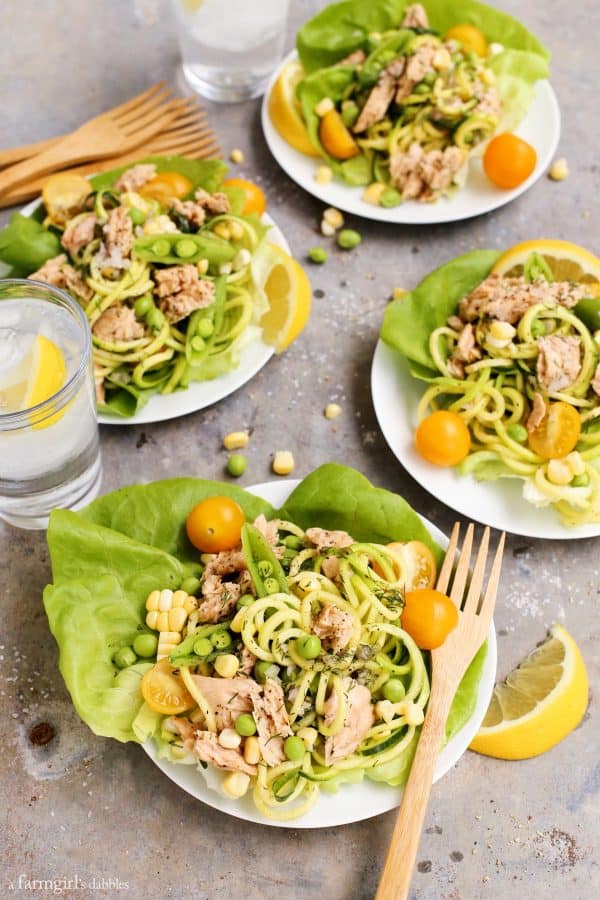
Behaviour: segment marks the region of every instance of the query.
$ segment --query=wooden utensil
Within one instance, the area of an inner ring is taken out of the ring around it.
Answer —
[[[485,528],[465,598],[473,540],[474,526],[469,524],[454,575],[450,597],[460,611],[458,624],[440,648],[431,651],[432,673],[432,685],[425,718],[378,888],[375,900],[406,900],[408,893],[436,765],[451,704],[462,677],[485,638],[492,618],[500,575],[505,535],[501,535],[491,569],[486,589],[482,596],[489,544],[490,530]],[[460,524],[456,523],[451,534],[450,541],[437,582],[437,589],[447,594],[450,583],[459,538]]]
[[[169,99],[169,91],[163,91],[124,111],[105,113],[100,120],[92,119],[65,137],[58,140],[45,151],[0,171],[0,198],[19,185],[38,176],[69,167],[81,162],[106,158],[124,154],[140,145],[150,138],[165,131],[176,119],[185,117],[196,101],[192,98],[181,98]]]

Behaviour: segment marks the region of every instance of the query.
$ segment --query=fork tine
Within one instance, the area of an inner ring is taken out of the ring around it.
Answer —
[[[154,153],[167,151],[167,148],[170,152],[175,151],[183,153],[188,148],[196,148],[205,152],[212,148],[217,146],[216,138],[214,134],[206,136],[203,140],[195,137],[186,137],[176,140],[157,139],[159,140],[149,142],[148,146],[148,150]]]
[[[140,123],[144,124],[148,117],[156,114],[167,108],[172,104],[177,103],[177,98],[173,98],[170,88],[152,97],[149,101],[130,111],[124,116],[120,117],[116,120],[116,124],[125,131],[129,130],[133,127]]]
[[[199,124],[206,124],[208,116],[204,110],[196,109],[191,110],[179,116],[174,125],[173,128],[179,128],[186,125]]]
[[[150,96],[146,97],[140,102],[130,107],[123,112],[119,112],[114,118],[115,122],[121,126],[135,119],[141,115],[146,111],[155,108],[162,103],[168,102],[173,99],[173,93],[171,88],[163,83],[159,91],[154,91]]]
[[[451,599],[460,610],[461,607],[469,570],[474,531],[474,526],[471,522],[467,528],[456,569],[450,595]]]
[[[491,569],[487,586],[481,604],[479,615],[480,623],[480,627],[483,633],[487,632],[488,627],[493,615],[497,591],[499,584],[502,561],[505,542],[505,534],[504,531],[501,535]]]
[[[139,105],[144,103],[150,99],[158,92],[166,88],[166,81],[161,81],[152,86],[148,89],[116,107],[110,110],[106,111],[105,115],[108,115],[117,120],[121,115],[125,115]]]
[[[454,563],[455,557],[460,531],[460,523],[456,522],[453,527],[448,546],[438,577],[436,586],[439,591],[443,593],[447,592]]]
[[[155,131],[162,130],[166,124],[175,122],[181,114],[183,103],[177,98],[154,109],[150,110],[139,117],[124,124],[119,123],[125,137],[135,137],[137,132],[147,128],[154,128]],[[155,127],[158,121],[159,127]]]
[[[463,612],[470,615],[476,615],[481,596],[489,547],[490,531],[489,527],[486,527],[482,537],[472,574],[468,592],[463,608]]]

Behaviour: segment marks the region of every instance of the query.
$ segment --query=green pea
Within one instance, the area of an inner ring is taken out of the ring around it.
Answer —
[[[213,646],[211,642],[208,638],[203,638],[201,637],[196,640],[193,645],[193,652],[197,655],[201,657],[205,657],[209,655],[213,650]]]
[[[283,544],[287,547],[296,550],[301,550],[304,546],[303,541],[298,537],[294,535],[289,535],[283,540]]]
[[[294,559],[297,555],[298,551],[290,548],[285,548],[283,556],[283,560],[287,560],[289,562]]]
[[[350,250],[354,248],[360,244],[362,239],[360,234],[356,231],[352,229],[343,229],[338,233],[337,240],[338,246],[342,249]]]
[[[317,246],[310,249],[307,255],[309,260],[314,263],[319,264],[324,264],[328,258],[328,254],[326,250],[321,246]]]
[[[235,730],[243,737],[248,737],[254,735],[257,730],[255,722],[251,714],[242,714],[235,720]]]
[[[180,586],[180,590],[184,591],[189,595],[195,595],[198,590],[200,586],[200,580],[194,576],[190,576],[185,579]]]
[[[255,600],[254,596],[250,594],[243,594],[239,599],[236,606],[238,610],[252,605]]]
[[[347,100],[342,103],[341,113],[342,119],[347,128],[351,128],[355,123],[358,118],[359,112],[358,104],[351,100]]]
[[[265,684],[267,679],[267,673],[273,668],[278,670],[274,663],[267,661],[263,661],[261,660],[254,664],[254,673],[256,681],[260,684]]]
[[[394,703],[401,701],[405,696],[405,687],[401,680],[397,678],[390,678],[383,686],[382,692],[385,699]]]
[[[304,635],[296,640],[296,650],[301,657],[308,660],[317,658],[321,651],[321,642],[318,636],[314,635]]]
[[[160,238],[153,242],[152,247],[152,252],[157,256],[165,256],[170,255],[171,246],[169,241],[165,238]]]
[[[197,249],[195,242],[193,240],[184,238],[176,242],[174,249],[176,255],[181,258],[189,258],[196,255]]]
[[[138,657],[146,658],[155,656],[157,650],[158,640],[155,634],[145,633],[137,636],[136,637],[133,642],[133,650]]]
[[[205,349],[206,345],[204,339],[199,336],[194,336],[191,340],[191,346],[193,350],[197,352],[201,352]]]
[[[514,441],[521,443],[525,443],[527,439],[528,435],[527,429],[523,426],[519,424],[515,423],[508,426],[506,430],[509,437]]]
[[[306,749],[305,745],[301,738],[294,736],[289,736],[284,743],[284,752],[287,759],[291,761],[298,761],[302,759],[305,753]]]
[[[158,331],[163,327],[165,321],[165,317],[161,310],[155,307],[152,307],[146,317],[146,322],[151,329]]]
[[[392,188],[386,188],[382,193],[380,197],[379,204],[385,208],[391,208],[399,205],[402,201],[402,196],[398,191]]]
[[[196,334],[202,338],[206,339],[210,337],[213,333],[214,329],[214,325],[210,318],[204,317],[199,319],[196,325]]]
[[[219,631],[221,632],[216,632],[211,635],[210,642],[215,649],[221,650],[229,648],[232,643],[232,638],[228,631]]]
[[[424,94],[430,92],[430,86],[423,81],[421,83],[417,84],[413,90],[414,94]]]
[[[122,669],[132,665],[137,661],[137,657],[132,647],[130,646],[126,646],[119,649],[112,658],[116,666]]]
[[[570,483],[571,486],[576,487],[585,487],[589,485],[590,480],[589,473],[585,472],[581,474],[574,477]]]
[[[531,331],[532,337],[536,338],[542,336],[546,334],[546,330],[544,322],[536,319],[532,323],[531,327]]]
[[[272,563],[266,560],[262,560],[258,562],[257,566],[259,574],[264,578],[270,576],[273,572],[273,568]]]
[[[128,210],[128,214],[134,225],[140,225],[144,223],[146,219],[146,214],[140,209],[136,207],[133,207]]]
[[[232,454],[227,461],[227,472],[233,477],[241,477],[247,469],[247,458],[242,454]]]
[[[269,594],[273,594],[278,592],[280,588],[279,583],[277,579],[269,577],[264,580],[264,587],[265,591]]]
[[[135,314],[138,319],[142,318],[147,315],[154,305],[151,295],[146,294],[137,299],[134,304],[134,310]]]

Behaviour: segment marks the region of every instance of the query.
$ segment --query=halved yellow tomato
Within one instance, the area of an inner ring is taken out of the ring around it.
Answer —
[[[489,52],[488,42],[482,32],[475,26],[469,23],[462,23],[451,27],[446,34],[446,40],[456,40],[461,44],[466,51],[475,53],[481,57],[487,56]]]
[[[78,174],[64,172],[53,175],[46,181],[42,190],[42,199],[49,218],[53,224],[62,228],[74,213],[80,211],[87,197],[93,190],[89,180]]]
[[[180,677],[174,673],[174,669],[166,659],[162,659],[144,674],[141,683],[141,692],[145,701],[153,711],[166,715],[175,715],[187,711],[195,705],[195,701],[184,685]]]
[[[319,139],[326,152],[332,157],[339,160],[347,160],[359,154],[359,148],[336,109],[332,109],[323,116],[319,124]]]
[[[399,559],[405,579],[405,590],[416,590],[433,587],[436,576],[436,564],[434,556],[430,548],[420,541],[415,540],[407,542],[394,542],[387,545],[388,549]]]
[[[161,203],[164,207],[168,206],[169,200],[176,199],[182,199],[191,191],[193,184],[189,178],[177,172],[162,172],[157,175],[144,184],[139,190],[139,194],[144,197],[154,199]]]
[[[547,412],[538,427],[529,433],[528,442],[530,447],[536,454],[544,459],[553,459],[565,457],[574,449],[579,439],[581,428],[581,417],[574,407],[563,401],[558,401],[550,404]]]
[[[265,212],[267,204],[265,195],[261,188],[253,182],[239,178],[233,177],[224,181],[222,185],[240,188],[245,192],[245,202],[242,210],[242,214],[247,215],[253,213],[260,216]]]

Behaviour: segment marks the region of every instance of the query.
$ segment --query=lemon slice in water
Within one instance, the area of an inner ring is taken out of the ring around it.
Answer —
[[[66,365],[63,353],[51,340],[42,335],[37,335],[28,350],[19,362],[4,376],[0,385],[0,409],[5,413],[24,411],[48,400],[62,388],[66,380]],[[58,418],[58,414],[33,427],[46,427]]]

